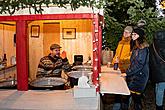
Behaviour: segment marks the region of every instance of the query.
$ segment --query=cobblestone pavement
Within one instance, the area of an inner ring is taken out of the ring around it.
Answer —
[[[142,99],[143,105],[143,110],[156,110],[155,107],[155,99],[154,90],[154,86],[150,83],[149,82],[146,88],[145,93],[143,95],[143,101]],[[104,110],[112,110],[113,103],[114,99],[114,95],[104,94],[104,96],[102,96],[102,98],[103,106]],[[133,110],[133,108],[130,108],[130,110]]]

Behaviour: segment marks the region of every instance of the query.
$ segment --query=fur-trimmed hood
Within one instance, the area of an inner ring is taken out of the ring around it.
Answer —
[[[148,47],[149,47],[149,44],[145,41],[144,43],[140,44],[141,49]]]

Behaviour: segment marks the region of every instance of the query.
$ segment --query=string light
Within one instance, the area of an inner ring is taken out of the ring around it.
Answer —
[[[96,61],[98,61],[97,57],[95,60]]]
[[[99,84],[97,84],[96,83],[95,88],[98,88],[99,86]]]
[[[97,67],[94,67],[94,70],[97,70]]]
[[[98,31],[99,30],[95,30],[96,34]]]
[[[96,48],[92,51],[96,51],[98,49]]]

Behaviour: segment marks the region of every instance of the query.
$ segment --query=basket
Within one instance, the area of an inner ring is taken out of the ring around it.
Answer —
[[[113,51],[109,50],[111,49],[107,47],[103,50],[102,51],[102,63],[103,65],[107,65],[108,62],[112,62],[113,56]]]

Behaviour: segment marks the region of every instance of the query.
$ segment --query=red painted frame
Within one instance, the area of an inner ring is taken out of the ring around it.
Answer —
[[[23,21],[36,20],[62,20],[66,19],[64,20],[73,19],[93,19],[93,14],[91,13],[83,13],[79,14],[49,14],[39,15],[41,14],[35,15],[23,15],[7,16],[0,16],[0,21],[21,21],[19,20]]]
[[[93,81],[97,88],[97,91],[99,91],[99,80],[98,82],[99,76],[99,72],[101,72],[101,66],[100,68],[101,62],[101,58],[102,38],[102,34],[101,27],[99,27],[99,19],[100,15],[91,13],[83,13],[79,14],[53,14],[35,15],[24,15],[6,16],[0,16],[0,21],[16,21],[16,48],[17,72],[17,79],[18,83],[17,85],[17,89],[21,91],[25,91],[28,90],[28,58],[28,47],[27,28],[27,21],[36,20],[67,20],[72,19],[70,20],[77,19],[92,19],[93,21],[92,29],[93,31],[93,50],[97,48],[97,50],[95,51],[93,51],[93,68],[94,72],[93,77]]]

